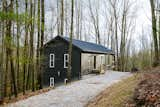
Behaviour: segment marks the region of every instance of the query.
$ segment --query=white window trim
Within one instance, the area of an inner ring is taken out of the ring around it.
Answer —
[[[69,62],[69,54],[64,54],[64,68],[68,68],[68,66],[66,66],[66,62]],[[68,57],[67,61],[66,58],[66,57]]]
[[[54,68],[55,66],[55,56],[52,52],[50,55],[50,61],[49,64],[50,68]],[[51,62],[53,62],[53,65],[51,65]],[[52,55],[53,57],[53,59],[51,59]]]
[[[54,77],[50,77],[50,87],[54,87]]]

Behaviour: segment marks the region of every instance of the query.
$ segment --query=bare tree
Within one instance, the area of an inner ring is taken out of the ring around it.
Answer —
[[[15,71],[13,57],[13,51],[11,47],[12,47],[12,41],[13,43],[12,38],[11,31],[12,33],[11,29],[12,25],[12,20],[10,19],[9,18],[6,22],[6,41],[7,39],[8,43],[6,43],[6,54],[8,58],[7,63],[11,64],[10,65],[11,77],[13,85],[14,91],[15,96],[17,97],[17,88],[15,75]],[[9,9],[8,8],[7,13],[13,13],[13,4],[14,0],[10,0]]]
[[[1,36],[0,34],[1,38],[1,50],[0,65],[0,79],[1,77],[0,82],[0,100],[3,100],[4,94],[4,80],[5,72],[3,71],[5,71],[4,67],[5,61],[4,56],[5,58],[4,49],[5,47],[3,46],[5,45],[4,42],[4,23],[5,25],[4,20],[1,20],[0,23],[0,28],[1,34],[0,32]],[[4,12],[4,0],[1,5],[2,5],[1,11]]]
[[[60,16],[61,20],[61,32],[60,30],[61,36],[63,36],[64,29],[63,31],[64,27],[64,0],[61,0],[61,18]]]
[[[82,13],[83,15],[82,10],[82,3],[79,1],[74,1],[76,2],[75,9],[76,13],[75,11],[76,17],[76,38],[81,40],[81,35],[82,37],[81,33],[82,35],[82,16],[83,18]]]
[[[109,0],[109,2],[112,7],[114,19],[114,23],[115,29],[114,31],[115,35],[115,39],[116,43],[115,41],[116,51],[116,68],[118,71],[118,66],[119,60],[118,62],[119,54],[119,50],[118,41],[119,43],[118,38],[118,4],[117,6],[118,1],[116,0]]]
[[[38,67],[36,67],[38,71],[37,72],[37,82],[38,80],[37,88],[40,83],[39,79],[40,80],[39,78],[41,78],[40,74],[41,76],[40,71],[40,0],[38,0],[38,4],[37,9],[38,7],[37,11],[38,9],[37,13],[38,11],[37,15],[38,13],[38,21],[37,19],[38,26],[37,39],[37,50],[36,55],[37,53],[36,58],[36,66]]]
[[[45,11],[44,4],[44,0],[41,0],[41,44],[40,42],[41,46],[41,50],[44,44],[44,38],[45,24]],[[43,69],[44,68],[40,67],[40,73],[39,77],[40,75],[39,80],[39,88],[42,89],[42,76],[41,78],[42,74],[41,72]],[[40,51],[40,55],[41,57],[40,57],[42,60],[42,50]]]
[[[65,10],[64,8],[64,13],[65,17],[64,18],[64,25],[65,31],[65,35],[68,35],[69,34],[69,30],[70,24],[69,25],[70,21],[69,19],[70,17],[69,13],[70,14],[69,8],[69,4],[68,1],[64,1],[65,6],[64,4],[64,6]]]
[[[72,59],[72,44],[73,30],[73,20],[74,16],[73,18],[74,14],[74,0],[71,0],[71,21],[70,32],[70,36],[69,49],[69,60],[68,69],[67,76],[70,82],[71,78],[71,71],[72,65],[71,67],[72,63],[71,61]]]
[[[92,19],[95,32],[96,36],[96,43],[101,44],[100,36],[99,25],[99,11],[98,13],[99,8],[99,4],[98,3],[98,7],[95,8],[95,13],[93,12],[92,3],[91,5],[91,0],[89,0],[89,8],[91,16],[91,20]]]
[[[19,16],[19,12],[18,8],[19,8],[18,0],[16,0],[16,12],[17,26],[17,32],[16,30],[17,36],[17,41],[16,39],[17,43],[17,49],[16,56],[17,56],[16,60],[17,66],[16,67],[17,71],[16,69],[17,73],[17,86],[21,86],[20,85],[20,78],[19,74],[20,70],[20,66],[19,62],[20,64],[19,59],[19,55],[20,57],[19,50],[19,45],[20,33],[20,29]],[[17,91],[18,90],[19,92],[20,88],[21,87],[18,87]]]
[[[154,60],[154,64],[157,65],[159,60],[158,47],[158,42],[157,37],[158,39],[157,32],[157,26],[156,22],[155,9],[155,5],[154,0],[150,0],[151,11],[152,19],[152,32],[154,44],[154,49],[155,55]]]
[[[60,26],[60,22],[59,17],[60,19],[59,10],[60,12],[59,0],[57,0],[57,34],[60,35],[60,28],[61,30]]]
[[[28,20],[27,22],[28,18],[28,0],[25,0],[25,13],[26,11],[25,16],[25,35],[24,39],[25,37],[24,46],[24,54],[23,52],[24,56],[23,56],[25,61],[23,63],[23,94],[25,94],[26,86],[26,74],[28,71]]]

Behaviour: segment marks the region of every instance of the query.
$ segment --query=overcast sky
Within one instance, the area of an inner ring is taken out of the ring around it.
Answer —
[[[137,26],[136,31],[139,36],[142,32],[142,26],[145,31],[143,31],[147,34],[151,34],[151,13],[149,0],[136,0],[140,3],[138,3],[139,6],[138,12],[137,16],[138,14],[137,21]]]
[[[133,41],[136,45],[137,43],[136,48],[138,49],[140,44],[140,40],[142,33],[142,28],[144,29],[143,32],[144,30],[144,35],[146,35],[146,38],[149,40],[151,36],[150,37],[151,33],[151,18],[150,5],[149,0],[134,0],[132,1],[136,1],[136,5],[137,5],[135,9],[136,9],[137,13],[136,11],[136,28],[134,34],[131,36],[133,36],[133,40],[132,43]],[[54,21],[52,20],[52,16],[57,15],[52,11],[57,11],[55,10],[56,4],[55,0],[46,0],[46,22],[47,26],[50,26],[52,24],[53,27],[54,23],[56,23],[54,19]],[[53,37],[57,35],[55,34],[57,33],[53,32]],[[83,2],[88,1],[86,0],[80,0]],[[100,20],[102,24],[103,27],[103,20]],[[50,7],[54,7],[55,8],[50,8]],[[48,38],[46,39],[50,39],[52,38]],[[91,41],[93,40],[89,38]],[[46,34],[49,35],[51,34]],[[83,10],[85,10],[84,8]]]

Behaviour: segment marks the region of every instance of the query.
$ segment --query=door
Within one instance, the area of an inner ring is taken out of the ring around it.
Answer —
[[[96,56],[94,56],[94,69],[96,69]]]

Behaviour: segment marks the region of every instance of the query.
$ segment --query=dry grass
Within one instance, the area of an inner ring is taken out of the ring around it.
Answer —
[[[102,92],[95,98],[86,105],[86,107],[124,107],[124,105],[125,101],[129,99],[130,97],[131,96],[132,96],[134,89],[137,85],[138,81],[140,81],[141,74],[140,73],[138,74],[133,75],[135,76],[130,77],[119,82],[108,88]]]
[[[47,92],[53,88],[48,87],[50,88],[45,88],[40,90],[36,90],[35,92],[30,91],[26,91],[25,95],[22,94],[24,93],[20,93],[19,92],[18,97],[15,98],[13,95],[11,98],[5,98],[3,102],[2,101],[2,105],[6,105],[8,103],[12,103],[22,100],[29,98],[29,97],[41,94]],[[0,106],[1,107],[1,103]]]

